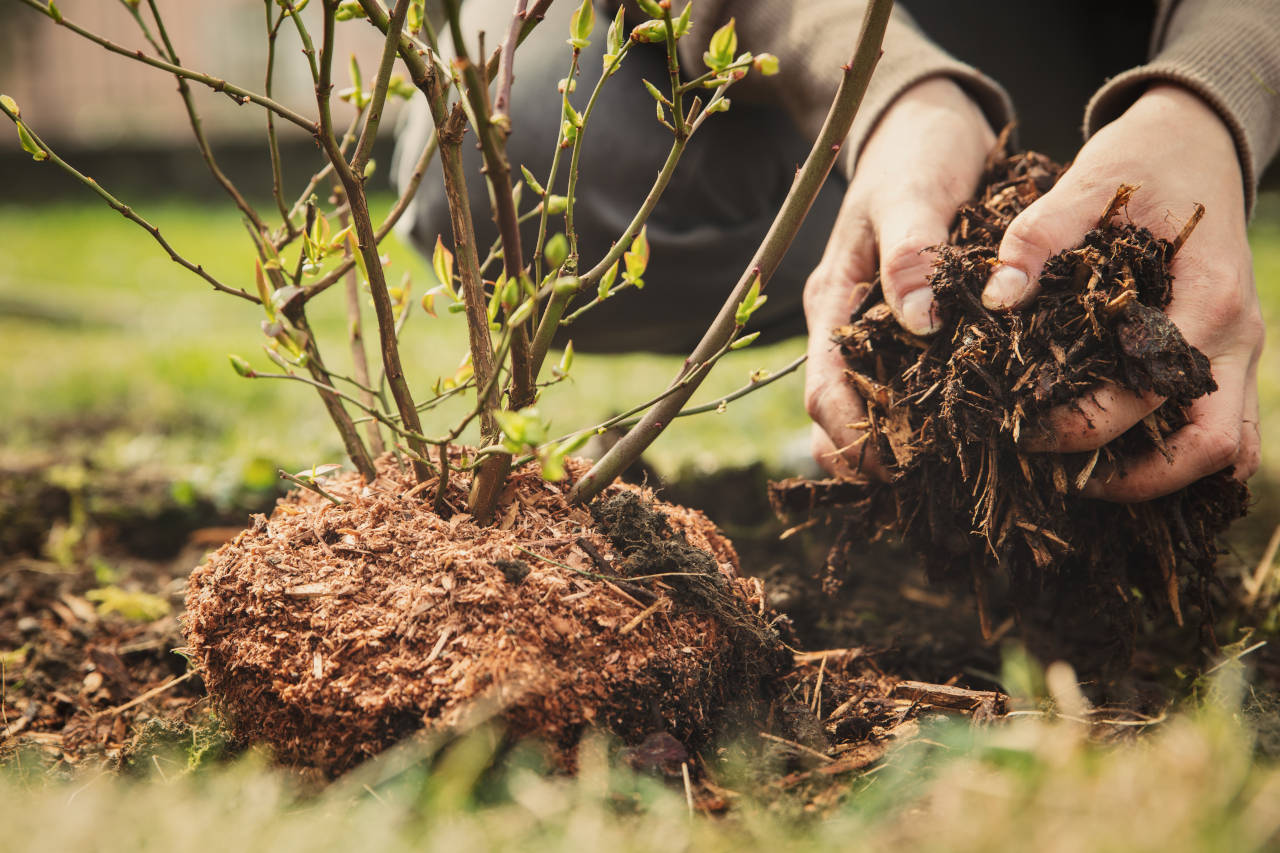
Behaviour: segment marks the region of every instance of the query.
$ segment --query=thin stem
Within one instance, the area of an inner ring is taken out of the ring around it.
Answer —
[[[56,23],[112,52],[139,62],[200,83],[219,93],[224,94],[240,105],[251,102],[271,111],[311,133],[316,131],[316,123],[268,97],[250,91],[222,79],[151,57],[138,50],[125,47],[87,30],[64,17],[55,18],[50,13],[47,5],[36,0],[17,0],[25,5],[55,20]]]
[[[292,236],[295,230],[292,221],[292,216],[284,199],[284,187],[282,162],[273,113],[267,110],[266,115],[267,140],[272,172],[272,193],[278,210],[283,220],[286,236]],[[264,0],[268,50],[264,85],[265,95],[271,98],[274,81],[276,46],[279,28],[283,21],[283,12],[272,22],[273,0]]]
[[[852,61],[844,67],[840,85],[820,133],[795,180],[771,228],[703,338],[675,379],[679,384],[695,365],[706,361],[710,354],[722,349],[738,330],[735,318],[736,309],[756,279],[763,289],[790,245],[836,159],[880,55],[884,33],[893,4],[891,0],[869,0]],[[700,377],[650,409],[636,426],[592,467],[572,489],[570,500],[581,503],[589,501],[638,458],[683,407],[700,383]]]
[[[535,281],[542,282],[542,273],[543,247],[545,242],[548,218],[546,202],[550,194],[554,192],[555,180],[564,146],[563,121],[558,124],[559,128],[548,177],[544,185],[543,204],[539,222],[539,228],[533,252],[534,275]],[[580,50],[575,48],[572,53],[570,69],[565,79],[568,82],[562,95],[562,115],[565,111],[564,107],[569,97],[569,85],[577,75]],[[535,356],[534,362],[538,363]]]
[[[676,43],[675,30],[669,3],[662,7],[667,53],[667,63],[672,95],[672,109],[675,135],[678,140],[688,139],[689,133],[682,105],[683,90],[681,85],[679,59]]]
[[[403,29],[404,22],[411,0],[397,0],[391,16],[376,79],[361,135],[351,162],[352,170],[358,175],[363,175],[374,145],[385,105],[388,85],[397,54],[400,33]]]
[[[149,233],[174,262],[203,279],[217,291],[236,296],[256,304],[260,304],[259,298],[241,289],[234,288],[224,284],[207,272],[202,265],[194,264],[178,253],[161,234],[158,228],[139,215],[130,207],[111,194],[96,181],[80,172],[64,160],[49,146],[27,124],[23,123],[33,140],[46,155],[48,160],[103,199],[111,208]],[[0,111],[16,125],[19,119],[1,102]]]
[[[372,408],[376,401],[376,396],[370,382],[367,353],[364,343],[361,304],[358,279],[353,266],[345,278],[346,304],[350,350],[355,381],[361,389],[363,401],[366,407]],[[380,456],[386,451],[377,423],[371,421],[366,428],[367,441],[373,455]],[[349,222],[349,216],[345,214],[339,217],[340,224],[345,228]],[[344,248],[344,254],[350,258],[352,254],[349,243]]]
[[[315,480],[301,478],[287,472],[283,469],[277,469],[277,474],[279,478],[285,480],[305,489],[313,492],[328,500],[335,505],[342,505],[344,501],[321,487]]]
[[[201,118],[196,108],[190,85],[181,76],[177,76],[179,90],[197,146],[206,165],[216,182],[220,185],[243,215],[251,222],[258,235],[256,243],[266,239],[266,227],[256,210],[248,202],[219,166],[204,132]],[[177,66],[182,64],[170,39],[155,0],[146,0],[163,44],[162,56]],[[134,8],[135,16],[146,34],[145,26]]]
[[[509,113],[510,95],[514,78],[513,65],[515,50],[520,37],[520,31],[525,21],[528,0],[516,0],[508,33],[499,50],[499,63],[497,73],[498,84],[494,101],[494,115],[506,117]]]
[[[642,205],[623,234],[599,263],[579,278],[579,290],[593,286],[608,269],[622,257],[653,211],[669,183],[687,143],[687,139],[674,141],[666,159]],[[574,294],[558,296],[553,293],[539,325],[535,336],[532,355],[535,365],[542,365],[565,311]]]
[[[361,178],[354,173],[344,157],[333,134],[330,97],[335,16],[339,0],[322,0],[324,14],[323,45],[320,61],[320,77],[315,88],[321,121],[319,141],[334,168],[346,194],[357,241],[357,249],[364,261],[364,271],[367,275],[377,317],[380,345],[387,382],[405,428],[419,435],[422,430],[415,403],[404,376],[395,330],[396,322],[372,224]],[[430,470],[422,458],[414,458],[413,465],[418,482],[426,482]],[[428,447],[419,439],[409,439],[409,445],[418,457],[425,457]]]

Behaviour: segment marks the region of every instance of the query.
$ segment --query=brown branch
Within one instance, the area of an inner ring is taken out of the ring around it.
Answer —
[[[879,59],[884,33],[893,4],[891,0],[869,0],[855,52],[849,64],[845,66],[837,93],[821,130],[765,238],[702,339],[672,383],[680,383],[694,366],[703,364],[715,353],[723,349],[739,328],[734,314],[757,277],[763,289],[788,249],[836,159]],[[629,433],[603,456],[573,488],[569,499],[579,503],[590,501],[640,456],[671,422],[700,384],[700,378],[654,406]]]
[[[333,132],[330,98],[335,19],[338,0],[322,0],[324,23],[319,80],[315,88],[320,115],[320,129],[318,140],[333,166],[346,194],[357,242],[357,250],[363,258],[377,317],[380,344],[386,379],[404,427],[415,433],[421,433],[421,425],[416,406],[404,376],[395,330],[396,322],[369,212],[362,179],[354,173],[340,150]],[[409,445],[415,457],[412,462],[417,482],[425,482],[431,473],[424,460],[428,451],[427,445],[419,439],[409,439]]]
[[[515,6],[507,35],[499,50],[499,62],[496,76],[498,81],[494,102],[494,115],[509,117],[510,94],[514,78],[513,68],[514,54],[526,16],[527,0],[516,0]]]
[[[492,191],[493,214],[502,238],[504,269],[508,280],[518,282],[524,271],[520,233],[505,145],[509,127],[494,123],[489,105],[487,76],[469,59],[461,28],[459,0],[445,0],[458,65],[466,82],[465,94],[471,106],[485,167],[485,173]],[[509,390],[509,404],[512,409],[520,409],[532,403],[536,393],[532,376],[527,327],[522,324],[514,329],[511,351],[511,386]]]
[[[404,23],[411,0],[397,0],[390,19],[376,80],[364,125],[351,162],[352,170],[358,175],[363,175],[374,145],[385,105],[388,84],[397,54],[398,36],[403,30]]]
[[[348,330],[354,378],[360,386],[364,386],[361,390],[363,401],[368,408],[372,408],[377,402],[370,383],[367,353],[364,343],[362,314],[358,279],[353,265],[345,277],[346,306],[348,317]],[[386,451],[377,421],[372,420],[367,423],[366,432],[369,447],[375,456],[380,456]],[[340,223],[344,229],[349,224],[349,214],[344,214],[339,217]],[[350,247],[348,243],[343,253],[351,257]],[[340,186],[334,189],[341,192]]]

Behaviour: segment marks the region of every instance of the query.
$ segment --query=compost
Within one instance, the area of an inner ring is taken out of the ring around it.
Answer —
[[[1064,630],[1083,625],[1097,646],[1089,652],[1115,660],[1126,655],[1143,608],[1160,607],[1181,625],[1188,602],[1202,613],[1205,625],[1219,534],[1245,511],[1249,493],[1228,471],[1213,474],[1173,494],[1146,503],[1123,505],[1088,499],[1079,494],[1091,476],[1123,475],[1126,461],[1151,452],[1167,454],[1166,439],[1188,423],[1191,402],[1217,389],[1207,361],[1162,312],[1171,299],[1171,263],[1204,211],[1198,205],[1175,240],[1164,240],[1128,221],[1126,205],[1138,188],[1121,186],[1081,245],[1050,258],[1040,279],[1041,293],[1029,307],[1011,312],[988,312],[980,295],[995,264],[1001,238],[1012,219],[1052,187],[1064,169],[1037,153],[991,157],[979,194],[959,211],[930,276],[942,329],[931,337],[916,337],[897,325],[877,280],[846,326],[834,331],[848,367],[846,378],[866,404],[864,453],[872,453],[892,473],[888,483],[789,480],[774,486],[771,497],[778,511],[791,514],[839,507],[846,526],[828,566],[829,582],[837,584],[858,544],[882,536],[899,537],[922,559],[932,580],[968,582],[974,592],[984,632],[992,632],[992,599],[1005,597],[1024,621],[1033,613]],[[1158,395],[1166,401],[1132,429],[1096,452],[1077,454],[1029,453],[1022,448],[1053,407],[1072,404],[1104,384]]]

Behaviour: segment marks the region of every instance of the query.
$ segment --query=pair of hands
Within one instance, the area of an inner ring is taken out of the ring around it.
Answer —
[[[1197,95],[1173,85],[1156,85],[1086,143],[1059,183],[1012,222],[999,248],[999,261],[982,298],[991,311],[1018,308],[1035,298],[1039,274],[1049,256],[1080,244],[1121,183],[1141,185],[1127,211],[1134,222],[1171,239],[1198,201],[1206,206],[1204,218],[1173,261],[1174,291],[1167,313],[1189,342],[1208,356],[1219,390],[1193,403],[1190,423],[1168,439],[1171,461],[1158,453],[1127,461],[1124,475],[1098,469],[1083,494],[1114,501],[1144,501],[1172,492],[1206,475],[1231,466],[1239,480],[1251,476],[1260,464],[1256,370],[1265,336],[1246,235],[1242,179],[1234,143],[1224,123]],[[974,193],[995,138],[981,111],[956,83],[939,77],[919,83],[898,98],[866,142],[823,257],[805,286],[804,307],[809,330],[806,407],[814,423],[813,456],[834,476],[852,476],[862,453],[855,424],[865,419],[864,408],[844,378],[844,364],[830,330],[846,323],[879,268],[886,301],[906,330],[925,335],[937,330],[927,278],[934,258],[926,249],[945,243],[956,209]],[[1073,406],[1049,413],[1048,438],[1026,448],[1036,452],[1078,452],[1100,447],[1130,428],[1164,401],[1106,385]],[[869,452],[862,460],[861,474],[884,479],[886,470]]]

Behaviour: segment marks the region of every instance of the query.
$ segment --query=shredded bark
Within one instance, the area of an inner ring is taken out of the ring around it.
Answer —
[[[1175,241],[1165,241],[1126,220],[1125,207],[1136,188],[1123,186],[1080,246],[1051,257],[1040,280],[1041,294],[1028,308],[1012,312],[987,312],[980,299],[1005,230],[1014,217],[1051,188],[1063,169],[1041,155],[992,156],[979,195],[960,210],[931,277],[942,330],[927,339],[905,332],[891,315],[877,280],[865,301],[836,336],[848,365],[847,379],[867,405],[865,450],[874,452],[892,473],[890,484],[789,481],[773,486],[772,499],[779,512],[796,513],[839,506],[845,508],[846,534],[861,542],[887,533],[899,537],[923,559],[932,580],[966,579],[975,591],[984,632],[991,633],[989,599],[995,586],[1006,584],[1019,615],[1048,606],[1050,618],[1064,624],[1104,616],[1091,630],[1101,655],[1125,658],[1140,602],[1161,602],[1181,625],[1184,597],[1200,608],[1206,625],[1218,536],[1246,510],[1248,490],[1223,470],[1159,500],[1125,506],[1083,498],[1079,493],[1094,472],[1124,472],[1127,459],[1165,450],[1165,440],[1188,423],[1190,403],[1216,389],[1207,358],[1188,343],[1163,312],[1172,295],[1172,259],[1203,211],[1200,207]],[[1055,406],[1070,405],[1106,383],[1168,398],[1154,413],[1098,452],[1078,454],[1028,453],[1021,446]],[[830,564],[838,575],[847,561]]]
[[[713,734],[724,707],[768,694],[770,682],[790,663],[776,654],[761,663],[762,645],[737,643],[745,624],[761,637],[769,637],[760,582],[740,579],[734,549],[701,513],[655,501],[647,490],[615,485],[610,495],[633,494],[653,526],[666,527],[669,548],[655,564],[610,542],[585,509],[568,505],[566,485],[543,482],[534,469],[513,473],[492,526],[481,527],[463,512],[444,519],[410,492],[416,483],[384,458],[377,482],[367,487],[353,474],[327,481],[324,488],[344,501],[339,506],[310,492],[294,493],[191,574],[185,629],[194,658],[204,665],[209,692],[229,717],[239,738],[268,743],[283,761],[338,773],[419,728],[464,727],[487,715],[498,716],[513,736],[536,736],[562,748],[565,761],[585,725],[604,727],[631,743],[664,731],[687,744],[700,744]],[[705,597],[687,594],[689,574],[716,591],[713,608]],[[455,472],[448,489],[459,499],[466,495],[467,478]]]

